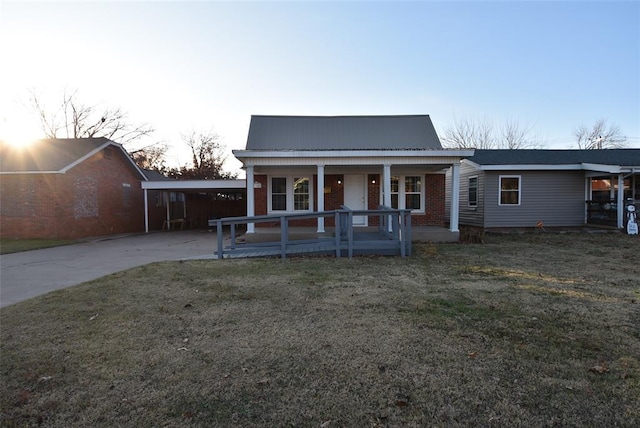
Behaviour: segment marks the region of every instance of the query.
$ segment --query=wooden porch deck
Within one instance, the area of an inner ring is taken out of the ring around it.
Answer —
[[[294,255],[328,254],[337,257],[350,257],[369,254],[406,256],[411,254],[411,215],[409,210],[396,210],[381,206],[376,210],[353,211],[344,207],[339,210],[311,213],[227,218],[217,220],[218,238],[218,250],[215,258],[262,257],[278,256],[283,258]],[[315,228],[289,227],[289,221],[307,218],[316,219],[320,217],[332,217],[337,227],[326,228],[324,233],[318,234]],[[353,227],[353,216],[378,216],[380,227]],[[273,224],[276,220],[280,227],[256,227],[255,232],[237,236],[236,231],[238,225],[268,223]],[[223,238],[222,231],[225,226],[229,226],[230,234],[230,244],[223,247]]]

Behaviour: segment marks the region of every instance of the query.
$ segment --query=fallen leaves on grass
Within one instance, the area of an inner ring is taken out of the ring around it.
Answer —
[[[596,365],[590,368],[589,370],[594,373],[599,374],[603,374],[608,372],[610,370],[609,369],[606,363],[604,362],[601,363]]]

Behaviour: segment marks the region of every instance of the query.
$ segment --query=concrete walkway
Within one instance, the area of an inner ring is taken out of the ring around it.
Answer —
[[[202,258],[212,258],[216,247],[216,234],[205,231],[171,231],[131,236],[96,239],[85,243],[4,255],[0,256],[0,308],[59,289],[65,288],[98,278],[106,275],[153,262]]]

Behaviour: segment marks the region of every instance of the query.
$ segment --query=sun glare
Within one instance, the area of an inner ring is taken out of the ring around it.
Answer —
[[[0,123],[0,141],[9,145],[15,148],[27,148],[40,138],[36,134],[24,131],[26,129],[30,129],[30,125],[25,123],[25,126],[11,126],[10,122],[6,120],[2,120]]]

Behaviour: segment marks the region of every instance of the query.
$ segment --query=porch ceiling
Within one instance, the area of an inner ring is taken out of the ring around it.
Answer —
[[[141,183],[143,189],[193,193],[202,192],[236,192],[246,190],[246,180],[162,180],[160,181],[147,181]]]

